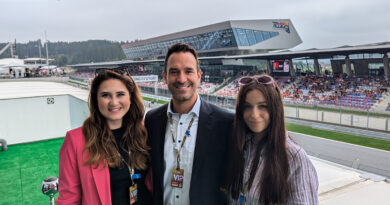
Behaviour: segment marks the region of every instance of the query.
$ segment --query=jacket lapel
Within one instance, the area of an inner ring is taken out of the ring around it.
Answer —
[[[212,112],[207,103],[202,100],[200,109],[199,114],[199,120],[198,124],[196,141],[194,157],[192,172],[192,176],[191,177],[192,179],[196,179],[197,177],[201,177],[202,173],[200,173],[201,168],[200,165],[202,164],[202,160],[203,160],[208,156],[203,156],[203,155],[207,149],[208,143],[208,136],[213,133],[212,132],[212,125],[213,119]],[[196,184],[196,180],[195,180],[191,182],[191,186],[190,190]]]
[[[163,190],[163,185],[164,165],[164,151],[165,137],[167,122],[167,116],[166,112],[167,112],[168,105],[163,105],[165,106],[157,116],[156,115],[155,121],[156,122],[152,124],[155,126],[155,130],[157,130],[156,136],[154,139],[153,146],[152,146],[157,154],[158,158],[157,162],[154,163],[157,165],[156,169],[159,169],[155,171],[156,175],[158,172],[159,176],[158,178],[159,180],[159,185],[161,186],[161,190]]]
[[[104,169],[103,167],[103,163],[102,161],[96,169],[95,169],[93,165],[91,166],[90,166],[92,170],[93,178],[95,182],[96,188],[97,189],[100,200],[103,205],[107,204],[111,204],[110,191],[110,182],[109,175],[108,164]]]

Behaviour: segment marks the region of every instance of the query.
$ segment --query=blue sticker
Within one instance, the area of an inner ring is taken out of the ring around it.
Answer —
[[[135,179],[140,179],[141,178],[141,174],[133,174],[132,177],[133,181]]]
[[[185,135],[189,137],[190,137],[190,130],[186,130]]]
[[[245,198],[243,197],[245,196],[241,195],[239,197],[238,203],[239,201],[239,204],[243,203]]]

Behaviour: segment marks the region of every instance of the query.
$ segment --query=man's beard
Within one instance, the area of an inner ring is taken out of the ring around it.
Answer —
[[[190,100],[194,95],[195,94],[194,85],[192,82],[186,81],[188,82],[182,83],[177,83],[177,82],[172,84],[172,85],[168,87],[172,95],[172,98],[179,102],[184,102]],[[190,88],[189,95],[190,96],[185,96],[179,95],[177,95],[181,93],[180,92],[176,90],[178,86],[179,87],[183,85],[185,85],[185,86]],[[173,91],[175,92],[172,92]]]

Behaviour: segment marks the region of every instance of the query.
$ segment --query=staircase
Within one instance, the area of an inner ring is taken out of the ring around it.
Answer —
[[[389,102],[390,104],[390,92],[386,92],[382,94],[382,98],[380,98],[380,103],[379,101],[373,105],[370,109],[370,111],[383,113],[390,114],[390,111],[386,111],[386,109],[388,105]]]
[[[230,77],[224,82],[217,87],[215,89],[212,93],[209,94],[214,94],[225,87],[231,83],[235,80],[239,78],[240,77],[242,76],[238,74],[238,75],[231,77]]]
[[[292,86],[294,83],[297,84],[298,84],[298,83],[301,79],[301,77],[297,77],[295,81],[293,82],[291,82],[286,86],[282,89],[281,90],[280,92],[282,93],[286,91],[286,90],[290,90]]]

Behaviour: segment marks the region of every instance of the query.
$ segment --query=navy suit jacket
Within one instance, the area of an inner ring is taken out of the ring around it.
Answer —
[[[221,191],[220,187],[223,182],[225,176],[231,142],[232,129],[234,114],[218,107],[203,100],[201,102],[195,149],[193,166],[190,189],[190,204],[212,205],[222,204],[226,203],[225,194]],[[164,149],[165,135],[167,123],[167,111],[168,103],[150,111],[146,114],[145,121],[145,125],[148,131],[151,148],[151,155],[153,174],[153,204],[158,205],[163,204],[163,185],[164,163]]]

